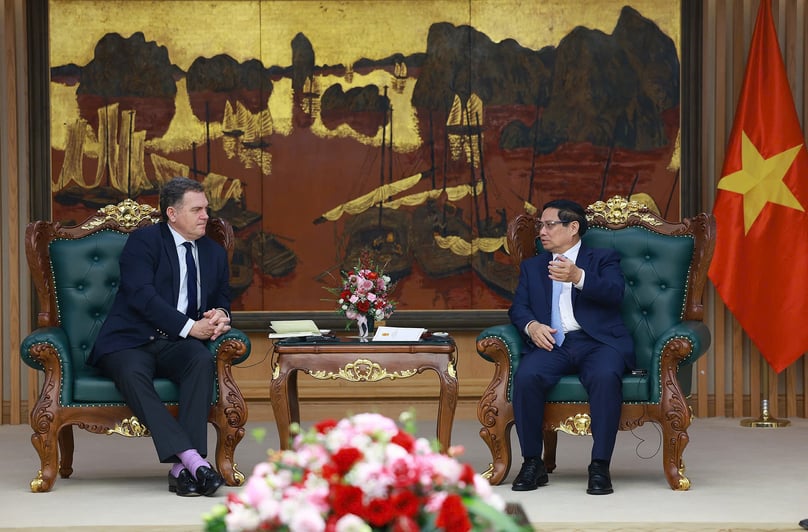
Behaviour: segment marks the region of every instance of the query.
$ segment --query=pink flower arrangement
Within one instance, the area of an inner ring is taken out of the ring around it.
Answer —
[[[370,257],[368,252],[362,252],[357,265],[353,269],[342,272],[343,279],[339,288],[326,288],[337,296],[337,311],[345,316],[350,320],[358,320],[362,318],[380,321],[389,318],[395,310],[396,303],[390,296],[393,286],[391,279],[382,269],[376,267]]]
[[[360,532],[381,531],[401,532],[422,531],[464,532],[473,530],[524,531],[504,510],[505,504],[492,490],[489,483],[467,465],[459,463],[451,454],[459,450],[454,448],[447,454],[441,454],[424,438],[415,439],[412,432],[399,429],[394,421],[379,414],[365,413],[337,421],[325,421],[294,437],[291,450],[269,452],[269,461],[258,464],[240,492],[229,493],[225,504],[218,505],[205,518],[207,532],[230,531]]]

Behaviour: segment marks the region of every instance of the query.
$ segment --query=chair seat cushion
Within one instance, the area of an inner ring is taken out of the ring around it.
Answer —
[[[552,388],[547,399],[550,402],[588,402],[588,396],[577,375],[563,376],[557,385]],[[646,376],[625,375],[622,380],[623,382],[623,402],[649,402],[650,396],[648,381],[650,379]]]
[[[113,381],[105,377],[90,375],[83,375],[76,378],[74,386],[74,404],[124,404],[124,399],[117,389]],[[154,380],[154,385],[161,400],[167,403],[177,403],[179,399],[179,391],[176,385],[168,379],[159,378]]]

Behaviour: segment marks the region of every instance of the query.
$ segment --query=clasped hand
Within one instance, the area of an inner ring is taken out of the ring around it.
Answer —
[[[190,332],[190,336],[202,340],[214,340],[231,329],[230,320],[226,313],[218,309],[212,309],[203,313],[203,317],[199,320],[195,321]]]

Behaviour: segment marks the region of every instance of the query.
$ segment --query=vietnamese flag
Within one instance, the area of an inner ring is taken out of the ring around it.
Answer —
[[[808,156],[776,35],[769,0],[761,0],[745,71],[744,80],[720,178],[714,209],[717,226],[716,250],[708,273],[723,300],[773,369],[779,373],[808,350]]]

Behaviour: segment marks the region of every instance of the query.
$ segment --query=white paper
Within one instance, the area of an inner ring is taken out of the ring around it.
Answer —
[[[419,341],[423,333],[427,330],[423,328],[388,327],[390,326],[379,326],[373,338],[373,341]]]
[[[269,338],[283,338],[309,336],[320,336],[321,332],[313,320],[283,320],[279,321],[274,321],[270,322],[270,326],[275,332],[269,334]]]

